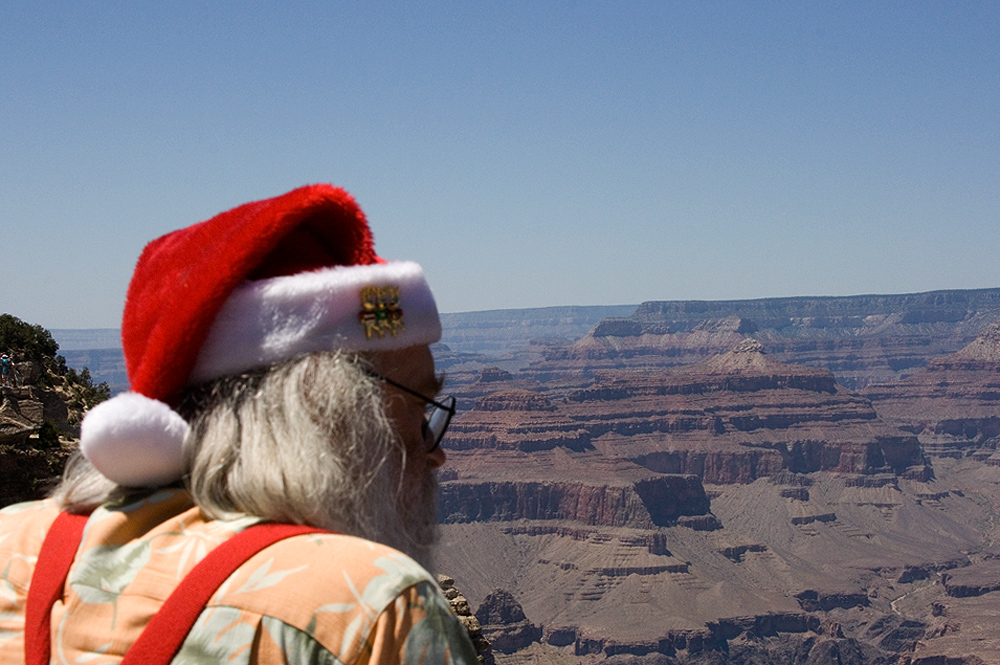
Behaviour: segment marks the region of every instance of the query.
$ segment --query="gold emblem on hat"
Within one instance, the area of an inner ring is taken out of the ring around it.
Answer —
[[[404,329],[403,318],[403,310],[399,307],[400,299],[400,287],[391,285],[382,287],[370,285],[361,289],[360,294],[362,309],[358,314],[359,320],[364,327],[366,339],[371,339],[374,334],[379,338],[383,338],[386,331],[395,336]]]

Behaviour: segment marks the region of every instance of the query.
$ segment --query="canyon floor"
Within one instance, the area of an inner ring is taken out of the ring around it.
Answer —
[[[938,458],[934,464],[934,481],[922,482],[883,477],[861,487],[854,478],[823,472],[789,478],[706,488],[721,527],[707,532],[680,525],[655,529],[663,548],[651,553],[648,530],[593,528],[528,520],[444,525],[440,568],[455,572],[472,607],[478,607],[497,587],[511,592],[520,602],[527,620],[541,628],[541,638],[524,643],[499,662],[572,663],[622,654],[687,653],[733,640],[783,635],[794,638],[855,639],[915,658],[977,656],[987,663],[1000,661],[1000,569],[998,535],[1000,468],[971,459]]]

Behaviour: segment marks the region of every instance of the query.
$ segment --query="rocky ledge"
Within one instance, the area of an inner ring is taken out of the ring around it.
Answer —
[[[786,470],[799,473],[830,471],[853,474],[904,473],[912,467],[922,468],[925,462],[916,436],[880,420],[869,401],[837,385],[829,370],[783,363],[769,357],[756,340],[743,340],[732,350],[695,364],[672,369],[599,371],[583,385],[578,381],[549,383],[531,390],[490,380],[490,393],[476,398],[473,408],[457,417],[448,436],[458,480],[463,481],[489,467],[493,478],[557,480],[594,476],[593,464],[634,465],[662,474],[692,474],[711,484],[745,483]],[[514,455],[498,458],[516,466],[499,465],[486,451],[508,451]],[[518,465],[519,453],[531,454],[529,466]],[[484,390],[481,381],[469,388],[474,392]],[[546,469],[541,477],[532,470]]]
[[[439,521],[446,523],[529,520],[557,520],[596,525],[645,529],[676,524],[681,517],[703,515],[709,513],[709,501],[698,478],[690,475],[648,475],[644,478],[631,482],[612,481],[604,482],[531,481],[527,480],[464,482],[460,480],[443,482],[439,496]]]

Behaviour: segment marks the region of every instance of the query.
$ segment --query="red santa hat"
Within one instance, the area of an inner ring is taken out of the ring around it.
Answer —
[[[152,241],[142,252],[128,290],[122,326],[122,341],[131,390],[97,406],[86,415],[81,428],[81,451],[103,475],[123,486],[158,486],[179,479],[185,472],[181,447],[188,424],[173,410],[186,387],[287,360],[301,354],[327,350],[383,351],[436,342],[442,333],[434,299],[420,266],[411,262],[386,262],[375,254],[372,235],[362,211],[346,191],[329,185],[311,185],[271,199],[246,204]]]

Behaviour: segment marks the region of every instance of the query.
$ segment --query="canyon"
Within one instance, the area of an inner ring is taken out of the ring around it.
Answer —
[[[576,340],[538,339],[499,358],[441,349],[438,356],[461,408],[446,439],[449,461],[440,473],[441,568],[460,581],[472,607],[484,607],[483,629],[500,663],[570,663],[608,661],[626,663],[1000,663],[1000,633],[991,620],[1000,609],[1000,550],[995,546],[1000,476],[996,412],[1000,367],[997,291],[870,298],[862,308],[827,302],[825,315],[812,303],[758,303],[747,311],[644,303],[631,317],[606,318]]]
[[[1000,544],[997,539],[1000,520],[1000,288],[915,294],[704,302],[661,301],[609,308],[552,308],[443,314],[444,337],[433,351],[460,409],[444,442],[449,462],[439,471],[441,536],[437,568],[453,576],[500,665],[553,665],[606,662],[624,665],[827,664],[971,665],[1000,662]],[[66,359],[96,364],[95,379],[121,382],[120,351],[77,342]]]

